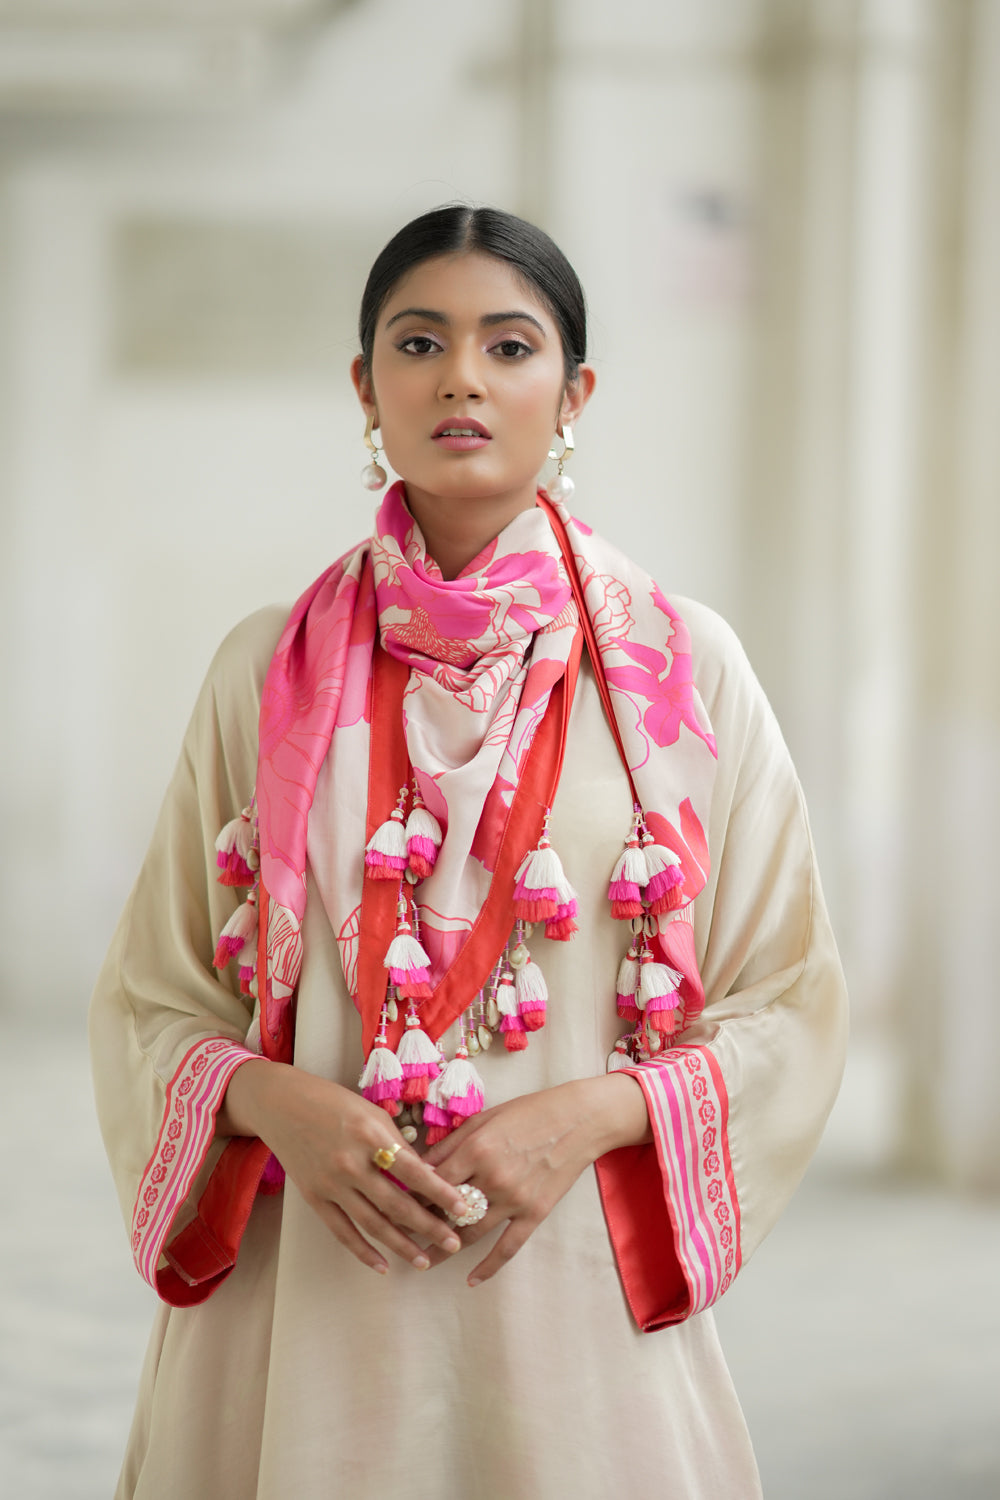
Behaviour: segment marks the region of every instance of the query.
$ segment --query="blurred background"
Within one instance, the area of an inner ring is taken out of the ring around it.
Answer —
[[[598,393],[577,433],[575,509],[676,593],[698,596],[731,619],[775,706],[801,774],[855,1005],[851,1066],[823,1151],[795,1205],[720,1310],[719,1322],[756,1442],[768,1497],[1000,1495],[1000,1310],[992,1282],[1000,1244],[1000,1010],[994,949],[1000,914],[1000,0],[485,0],[460,8],[429,0],[0,0],[0,813],[3,831],[0,1093],[8,1119],[1,1240],[5,1286],[0,1442],[19,1497],[110,1494],[126,1430],[151,1303],[133,1276],[90,1105],[83,1036],[89,988],[141,859],[195,694],[217,643],[235,621],[263,603],[292,600],[325,564],[368,531],[373,503],[360,484],[362,419],[348,378],[361,287],[377,249],[410,216],[454,198],[503,206],[541,223],[567,251],[588,290]]]

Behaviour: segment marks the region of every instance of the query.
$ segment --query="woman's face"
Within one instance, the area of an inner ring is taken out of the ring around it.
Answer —
[[[374,407],[385,453],[394,470],[404,478],[411,506],[436,499],[491,499],[512,513],[534,504],[536,481],[561,421],[573,422],[589,395],[593,377],[588,368],[567,388],[559,328],[541,300],[519,280],[506,262],[477,252],[447,255],[421,263],[397,284],[378,316],[369,377],[355,360],[354,377],[365,411]]]

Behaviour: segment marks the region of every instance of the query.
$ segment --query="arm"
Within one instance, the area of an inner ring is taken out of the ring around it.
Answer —
[[[650,1330],[682,1319],[716,1301],[779,1217],[814,1152],[839,1085],[847,1037],[844,983],[821,892],[801,790],[773,715],[731,631],[707,611],[684,606],[697,648],[696,677],[718,738],[720,757],[708,836],[713,866],[708,886],[695,902],[694,929],[666,929],[671,941],[694,940],[706,996],[705,1010],[662,1058],[632,1070],[644,1093],[654,1131],[655,1151],[618,1151],[597,1163],[599,1185],[628,1300],[639,1325]]]

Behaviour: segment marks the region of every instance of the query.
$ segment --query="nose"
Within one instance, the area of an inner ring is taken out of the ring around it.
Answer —
[[[480,350],[464,344],[458,344],[452,348],[438,366],[439,374],[438,394],[440,399],[448,401],[473,400],[478,401],[486,396],[485,373],[482,366],[482,356]]]

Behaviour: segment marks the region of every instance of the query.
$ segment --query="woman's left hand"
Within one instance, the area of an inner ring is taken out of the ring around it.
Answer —
[[[652,1139],[644,1097],[638,1083],[626,1074],[619,1073],[571,1082],[514,1099],[472,1117],[445,1139],[428,1149],[423,1159],[454,1185],[471,1182],[485,1194],[490,1208],[480,1223],[460,1230],[463,1241],[471,1245],[506,1221],[507,1226],[487,1256],[468,1275],[470,1287],[490,1278],[515,1255],[585,1169],[607,1150]],[[427,1252],[433,1266],[450,1257],[431,1246]]]

